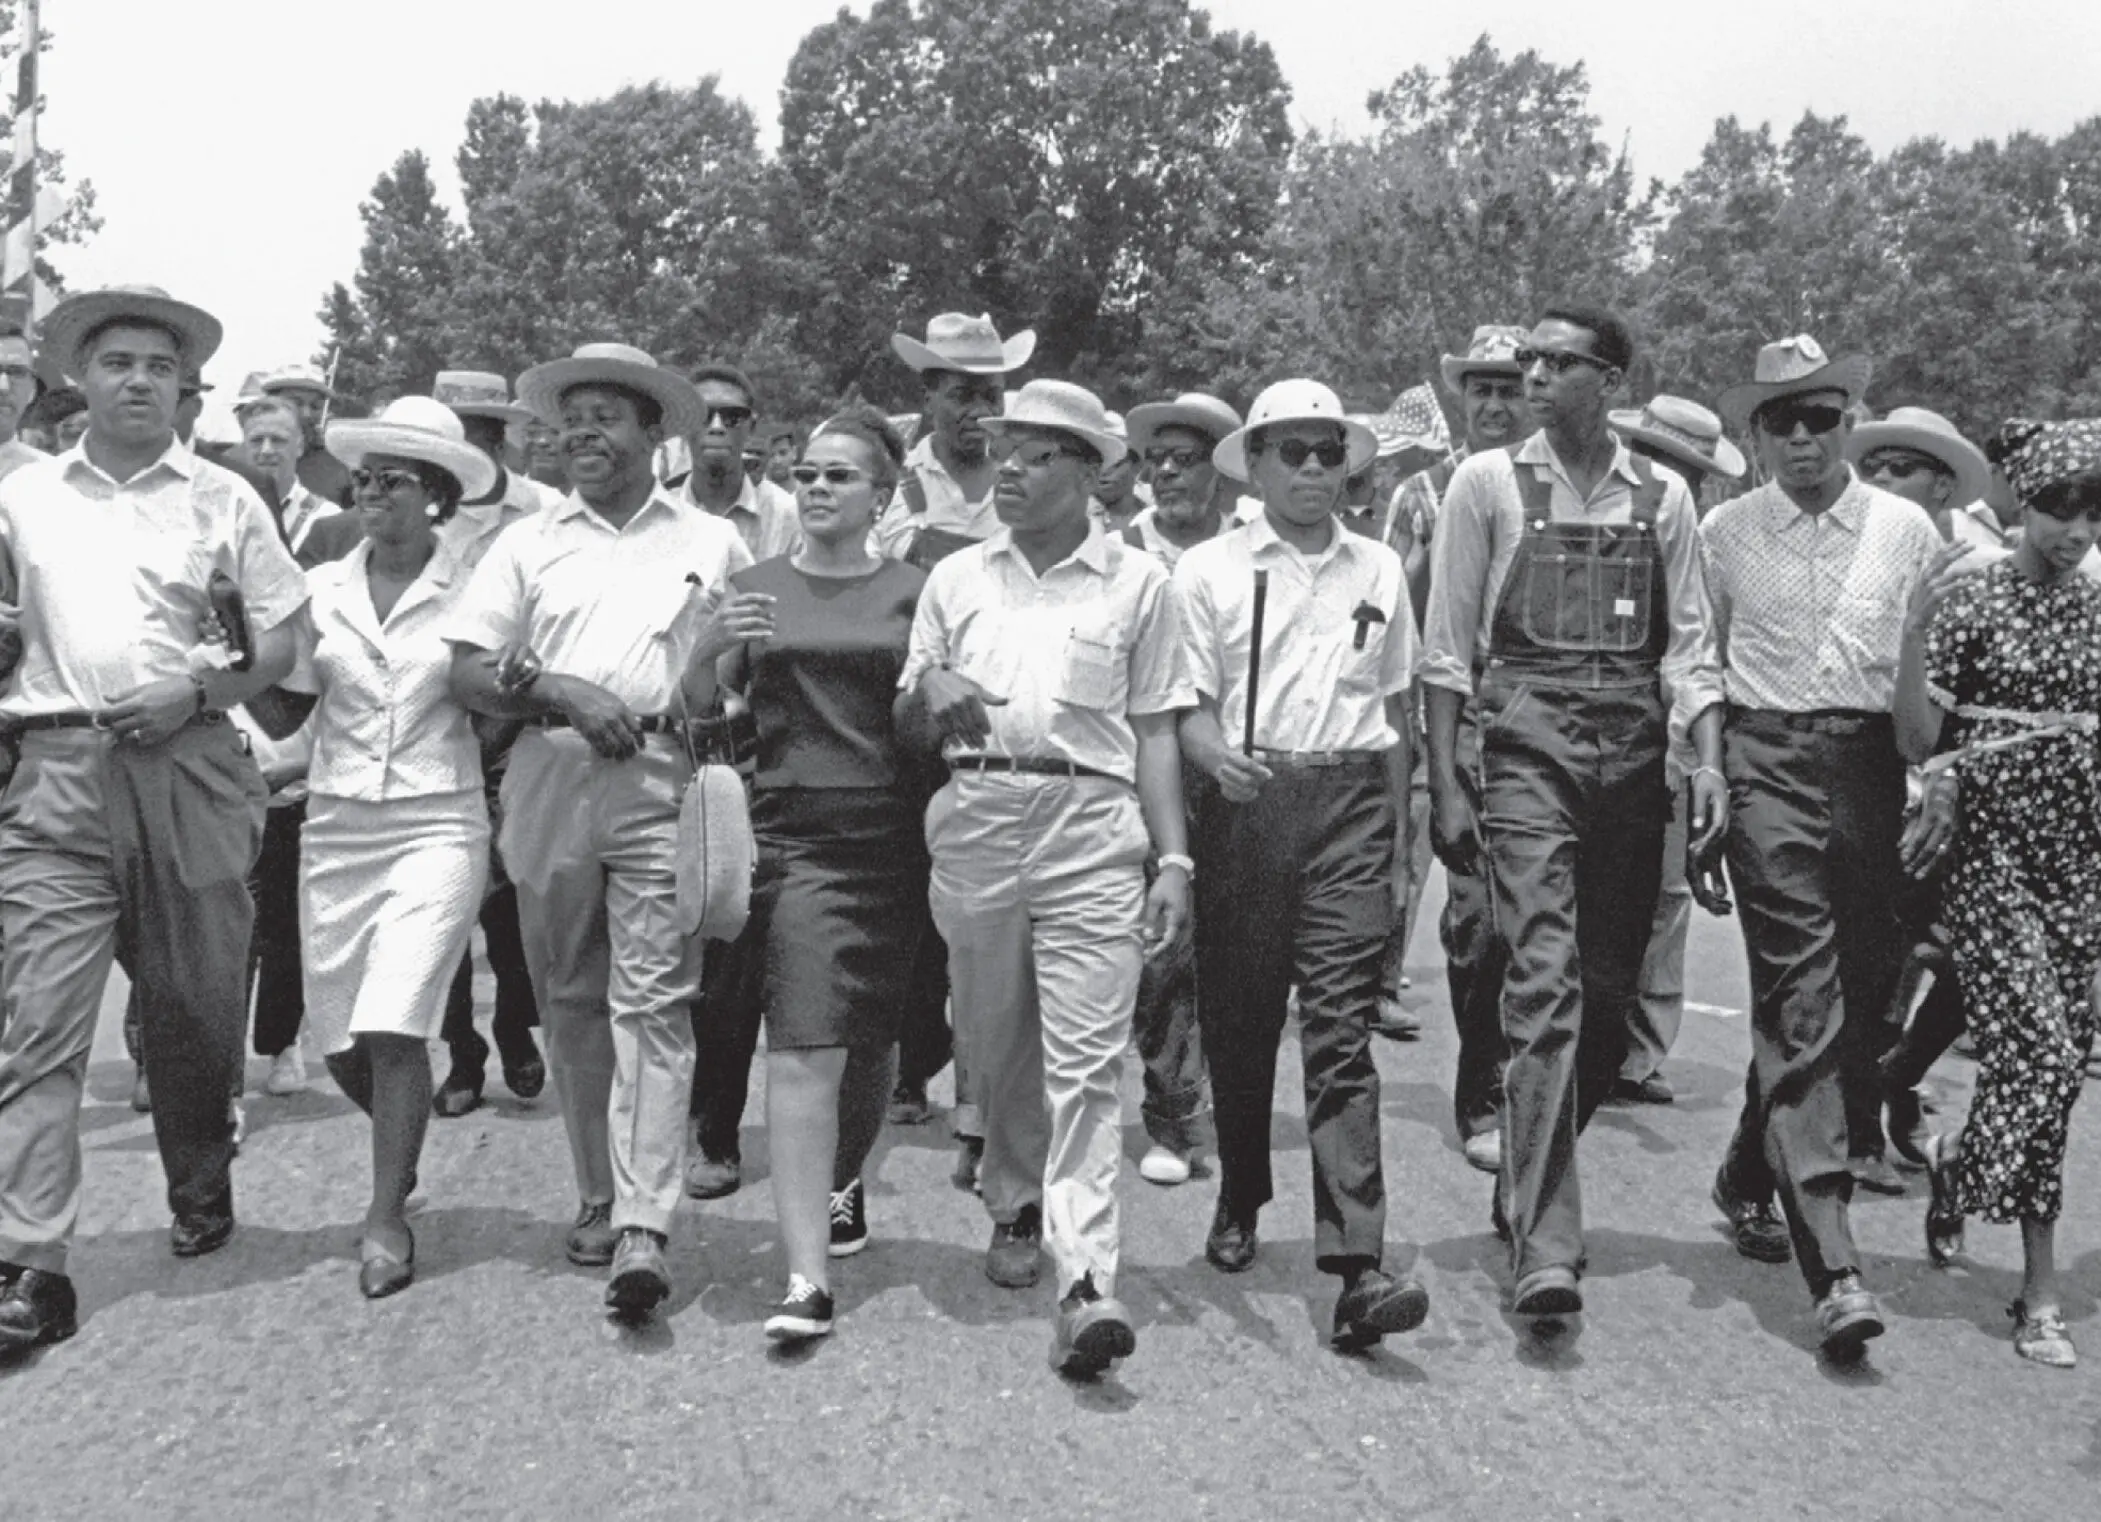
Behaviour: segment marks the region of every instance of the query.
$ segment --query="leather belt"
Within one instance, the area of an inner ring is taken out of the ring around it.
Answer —
[[[1253,754],[1255,759],[1274,769],[1371,769],[1383,765],[1386,753],[1379,751],[1351,750],[1347,751],[1280,751],[1257,747]]]
[[[1799,711],[1748,708],[1731,705],[1727,712],[1728,722],[1753,728],[1784,729],[1793,732],[1840,736],[1856,735],[1893,724],[1891,715],[1885,712],[1843,709]]]
[[[86,729],[103,730],[108,727],[96,714],[83,710],[62,710],[23,716],[8,716],[0,719],[0,732],[15,735],[30,732]],[[226,715],[219,710],[205,710],[184,722],[202,727],[224,722]]]
[[[636,719],[642,734],[679,735],[685,722],[674,715],[641,715]],[[527,721],[531,726],[547,730],[572,728],[570,721],[563,715],[549,714]],[[701,721],[695,725],[696,732],[703,730],[706,724],[720,721]]]
[[[1124,780],[1111,773],[1073,762],[1054,758],[968,755],[948,758],[948,764],[952,770],[985,773],[1013,773],[1056,776],[1071,778],[1098,778],[1120,782]]]

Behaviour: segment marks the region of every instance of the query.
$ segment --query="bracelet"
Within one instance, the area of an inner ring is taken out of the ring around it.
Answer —
[[[1193,881],[1195,873],[1195,863],[1189,855],[1178,853],[1164,853],[1157,858],[1157,867],[1163,870],[1171,867],[1180,868],[1186,878]]]
[[[1695,767],[1690,775],[1696,776],[1703,773],[1711,775],[1726,784],[1727,778],[1721,770],[1713,766],[1701,765]]]

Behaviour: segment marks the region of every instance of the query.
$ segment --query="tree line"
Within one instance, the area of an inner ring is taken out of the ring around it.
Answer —
[[[1799,330],[1876,357],[1872,404],[1934,406],[1977,435],[2010,414],[2101,413],[2101,116],[2054,140],[2026,133],[1960,147],[1923,137],[1878,157],[1840,118],[1808,114],[1784,133],[1725,117],[1682,179],[1638,183],[1627,153],[1602,139],[1583,66],[1499,51],[1486,35],[1440,71],[1416,67],[1372,95],[1362,136],[1293,132],[1289,89],[1266,42],[1217,29],[1188,0],[877,0],[864,19],[844,11],[803,38],[782,84],[780,149],[762,152],[752,111],[707,77],[687,89],[656,83],[583,104],[492,96],[472,104],[457,161],[465,216],[447,208],[420,151],[403,152],[361,207],[366,235],[356,274],[327,293],[321,313],[344,392],[371,401],[427,387],[441,366],[517,370],[595,338],[621,337],[677,364],[736,357],[776,416],[812,419],[849,394],[897,407],[917,404],[911,376],[889,358],[887,335],[942,310],[982,311],[1040,334],[1034,370],[1086,381],[1116,406],[1193,387],[1244,400],[1268,378],[1315,373],[1369,411],[1420,380],[1480,322],[1525,320],[1555,296],[1604,300],[1628,313],[1643,344],[1635,394],[1667,389],[1705,400],[1746,374],[1759,342]]]

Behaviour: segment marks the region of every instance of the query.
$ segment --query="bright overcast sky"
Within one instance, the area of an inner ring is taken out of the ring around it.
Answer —
[[[59,253],[70,287],[148,280],[209,308],[225,320],[228,339],[211,375],[230,389],[247,370],[308,356],[320,342],[314,314],[329,283],[353,274],[362,236],[356,205],[402,150],[422,147],[448,185],[468,103],[489,93],[590,100],[652,77],[683,83],[712,72],[756,110],[766,142],[777,140],[778,86],[800,37],[837,11],[837,0],[605,0],[597,6],[517,0],[43,0],[44,24],[57,40],[45,63],[43,142],[64,152],[72,177],[94,182],[105,227],[86,248]],[[1639,173],[1673,178],[1693,162],[1719,115],[1789,125],[1806,109],[1845,114],[1877,150],[1929,133],[1960,144],[2025,128],[2053,136],[2101,109],[2101,5],[2092,0],[1757,0],[1734,4],[1523,0],[1468,6],[1392,0],[1216,0],[1208,8],[1220,29],[1254,30],[1270,43],[1294,92],[1294,119],[1321,129],[1362,126],[1364,96],[1416,63],[1439,67],[1485,30],[1506,55],[1532,46],[1557,63],[1584,60],[1607,133],[1628,140]]]

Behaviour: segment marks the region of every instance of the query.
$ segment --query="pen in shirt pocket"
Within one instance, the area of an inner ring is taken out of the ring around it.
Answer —
[[[1368,602],[1359,602],[1352,615],[1355,626],[1353,649],[1361,651],[1366,648],[1370,628],[1373,623],[1383,624],[1387,622],[1386,614]]]

